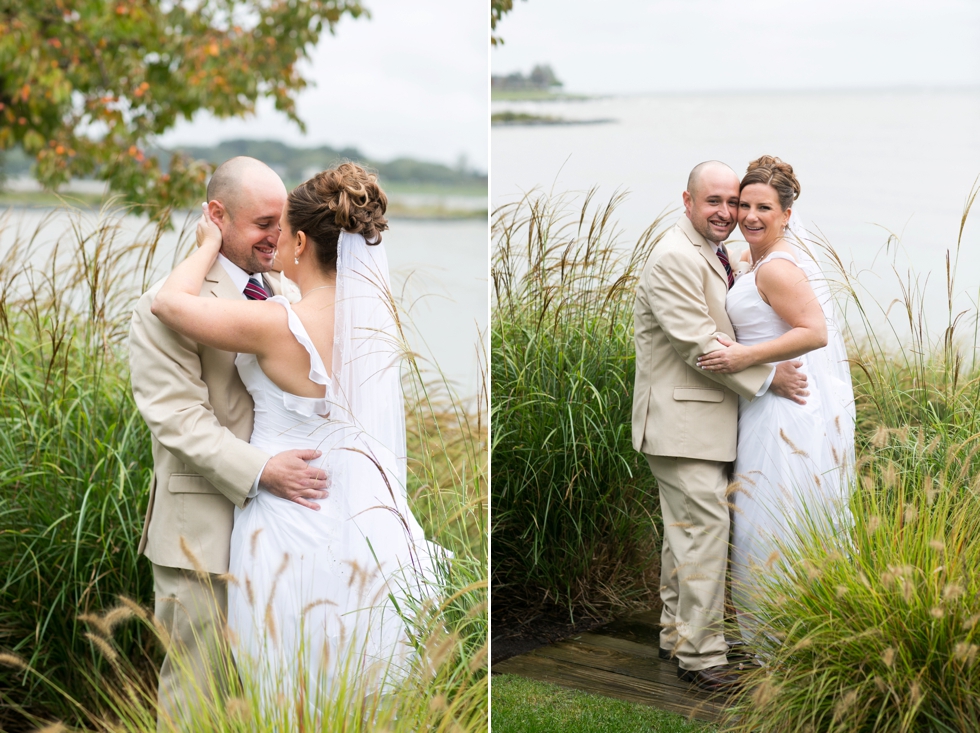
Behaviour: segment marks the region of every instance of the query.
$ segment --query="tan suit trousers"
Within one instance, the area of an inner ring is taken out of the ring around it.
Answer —
[[[682,669],[695,671],[727,663],[727,648],[723,630],[725,586],[729,544],[730,514],[726,497],[728,463],[684,458],[645,455],[658,483],[664,527],[664,536],[661,564],[661,597],[663,601],[660,648],[673,651]]]
[[[213,575],[199,576],[196,572],[153,564],[155,600],[155,615],[170,636],[170,645],[160,670],[158,693],[158,732],[184,729],[195,708],[211,703],[215,697],[226,697],[229,687],[229,679],[233,669],[223,630],[227,612],[227,584]]]

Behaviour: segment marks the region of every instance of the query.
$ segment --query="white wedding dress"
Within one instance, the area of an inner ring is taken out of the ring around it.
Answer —
[[[423,601],[436,595],[436,566],[442,549],[428,542],[405,500],[404,405],[400,387],[399,354],[393,343],[391,311],[380,289],[367,286],[375,275],[381,287],[387,287],[387,264],[382,247],[366,247],[361,236],[342,233],[338,275],[333,380],[302,323],[284,296],[269,298],[287,311],[289,330],[310,355],[310,380],[326,388],[322,400],[285,393],[266,376],[254,355],[240,354],[235,361],[240,375],[254,402],[255,420],[250,442],[271,454],[291,449],[319,449],[323,455],[312,464],[327,469],[331,479],[328,498],[318,501],[319,512],[260,490],[244,509],[236,509],[231,545],[228,619],[236,661],[244,679],[258,684],[264,704],[303,700],[312,707],[331,698],[331,687],[345,676],[348,695],[353,685],[364,694],[386,690],[401,679],[412,652],[400,613],[410,612],[412,599]]]
[[[808,276],[828,318],[828,346],[801,356],[803,374],[807,374],[809,395],[804,406],[769,392],[750,401],[740,397],[735,481],[740,485],[731,498],[734,505],[731,552],[732,594],[744,640],[753,638],[755,598],[765,575],[778,566],[779,549],[793,543],[794,527],[802,523],[839,528],[844,516],[854,457],[854,418],[853,393],[840,334],[836,329],[828,289],[814,261],[797,247],[796,257],[784,252],[773,252],[763,259],[756,269],[738,277],[727,297],[727,310],[739,344],[751,345],[773,340],[792,329],[760,296],[755,279],[757,269],[777,257],[793,262]]]

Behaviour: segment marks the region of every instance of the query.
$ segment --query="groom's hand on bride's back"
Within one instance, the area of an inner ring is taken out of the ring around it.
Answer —
[[[314,450],[288,450],[275,455],[266,463],[260,478],[260,486],[275,495],[314,510],[320,510],[319,505],[310,500],[327,498],[328,494],[326,490],[330,483],[328,474],[325,470],[308,465],[308,462],[320,456],[322,452]]]
[[[804,397],[810,395],[807,386],[807,376],[798,370],[802,365],[802,361],[792,360],[778,363],[769,390],[776,395],[793,401],[801,405],[806,404]]]

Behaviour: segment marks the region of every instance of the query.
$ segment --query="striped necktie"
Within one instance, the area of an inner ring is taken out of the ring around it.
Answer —
[[[247,299],[252,300],[257,300],[262,301],[268,299],[269,295],[268,293],[255,276],[251,276],[243,291]]]
[[[719,247],[716,251],[717,256],[723,265],[727,275],[728,286],[729,290],[734,284],[734,278],[729,259],[723,247]]]

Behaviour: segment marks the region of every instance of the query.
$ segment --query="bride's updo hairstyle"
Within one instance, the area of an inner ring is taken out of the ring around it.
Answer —
[[[794,173],[791,165],[782,161],[778,157],[763,155],[749,164],[747,171],[740,184],[740,192],[748,185],[760,183],[771,186],[777,193],[780,205],[783,211],[787,210],[800,195],[801,187]]]
[[[363,235],[368,244],[380,244],[381,232],[389,228],[386,217],[387,197],[377,183],[377,177],[357,164],[345,162],[332,169],[324,171],[296,187],[288,196],[288,223],[293,233],[304,232],[312,244],[317,262],[327,271],[336,270],[337,264],[339,234],[342,230]]]

